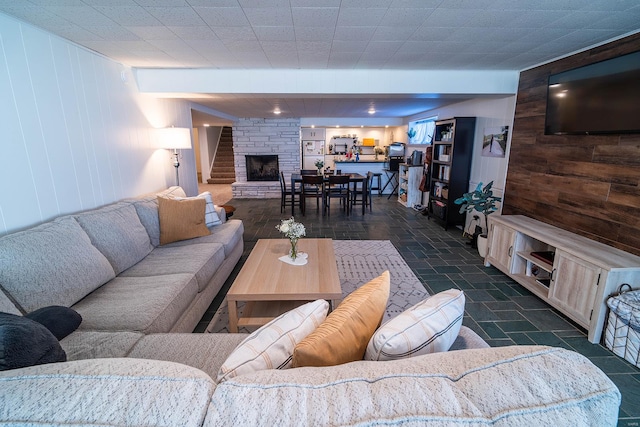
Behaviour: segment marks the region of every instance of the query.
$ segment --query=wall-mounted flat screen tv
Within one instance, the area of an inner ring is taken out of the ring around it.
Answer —
[[[594,134],[617,133],[640,133],[640,51],[556,74],[550,76],[548,82],[545,134]]]

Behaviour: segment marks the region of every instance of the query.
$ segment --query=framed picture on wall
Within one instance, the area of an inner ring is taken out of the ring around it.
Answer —
[[[500,127],[484,128],[482,152],[482,156],[489,157],[497,157],[504,158],[507,150],[508,130],[509,126],[502,126]]]

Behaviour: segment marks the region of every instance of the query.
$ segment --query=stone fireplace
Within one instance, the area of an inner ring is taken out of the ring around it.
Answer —
[[[245,155],[246,168],[247,174],[247,182],[256,181],[278,181],[279,179],[278,155]]]
[[[232,185],[232,197],[241,199],[254,198],[280,198],[279,175],[281,171],[287,181],[293,172],[299,172],[301,155],[300,130],[300,120],[296,118],[267,119],[263,118],[240,118],[233,124],[234,164],[236,180]],[[248,157],[252,158],[257,157],[269,161],[261,166],[250,166]],[[249,172],[253,169],[258,170],[257,177],[251,177]],[[263,179],[265,175],[269,176],[270,180]]]

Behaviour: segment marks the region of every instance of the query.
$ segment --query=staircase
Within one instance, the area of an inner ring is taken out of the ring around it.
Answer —
[[[233,147],[232,128],[224,126],[222,130],[213,165],[210,174],[210,178],[206,180],[210,184],[232,184],[235,180],[234,156]]]

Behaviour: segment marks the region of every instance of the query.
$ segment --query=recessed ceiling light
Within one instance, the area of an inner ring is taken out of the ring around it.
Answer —
[[[336,124],[336,128],[339,128],[341,126],[337,125]]]
[[[385,124],[385,128],[388,128],[390,126],[386,125]]]
[[[207,123],[203,124],[204,127],[208,127],[211,126]]]
[[[275,108],[273,112],[273,113],[277,115],[281,114],[281,112],[279,108]]]
[[[368,114],[375,114],[376,110],[372,107],[368,110]]]
[[[315,125],[311,125],[311,128],[315,128]]]

